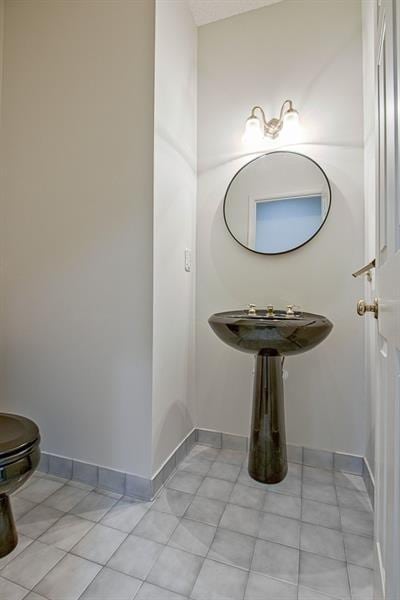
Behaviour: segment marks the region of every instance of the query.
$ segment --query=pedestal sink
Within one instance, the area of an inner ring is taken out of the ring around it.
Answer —
[[[218,337],[228,345],[240,351],[257,355],[253,398],[252,427],[250,438],[248,470],[251,477],[260,482],[272,484],[283,480],[287,472],[287,460],[285,430],[284,401],[282,370],[284,357],[305,352],[315,347],[327,337],[333,326],[325,316],[309,313],[296,313],[288,306],[288,311],[278,310],[257,310],[253,308],[248,311],[238,310],[216,313],[209,318],[209,324]]]

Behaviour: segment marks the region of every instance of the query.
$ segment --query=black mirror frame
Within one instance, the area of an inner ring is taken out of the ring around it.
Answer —
[[[297,152],[282,150],[276,150],[278,151],[273,151],[262,154],[253,159],[241,167],[232,178],[226,190],[223,205],[223,214],[225,225],[231,236],[240,246],[253,253],[266,256],[273,256],[285,254],[292,252],[302,247],[307,244],[316,237],[324,225],[328,217],[331,208],[332,198],[332,192],[329,180],[325,172],[318,163],[307,155]],[[303,157],[312,162],[321,172],[326,181],[329,192],[329,205],[325,217],[317,231],[303,243],[291,249],[280,252],[272,252],[270,253],[257,251],[250,248],[237,239],[231,230],[228,224],[226,214],[226,204],[229,191],[235,179],[247,166],[263,157],[271,155],[272,154],[291,154]]]

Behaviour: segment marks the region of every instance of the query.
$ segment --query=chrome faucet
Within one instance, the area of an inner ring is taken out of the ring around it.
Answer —
[[[291,317],[301,314],[301,307],[297,305],[287,305],[286,315],[287,317]]]
[[[266,308],[266,313],[268,317],[273,317],[274,315],[274,309],[273,305],[267,305]]]
[[[256,305],[254,304],[249,304],[248,307],[248,315],[256,316]]]

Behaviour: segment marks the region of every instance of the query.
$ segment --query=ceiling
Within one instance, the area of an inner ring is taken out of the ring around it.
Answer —
[[[188,0],[188,2],[192,11],[196,25],[202,25],[238,14],[260,8],[275,3],[282,1],[280,0]]]

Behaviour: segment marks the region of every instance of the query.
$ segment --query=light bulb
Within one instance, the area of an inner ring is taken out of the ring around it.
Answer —
[[[243,141],[246,143],[254,143],[260,141],[264,137],[260,120],[255,116],[251,116],[246,120],[245,131],[243,137]]]
[[[290,127],[292,129],[297,128],[299,125],[299,115],[298,111],[292,108],[285,113],[284,118],[284,123],[286,127]]]

